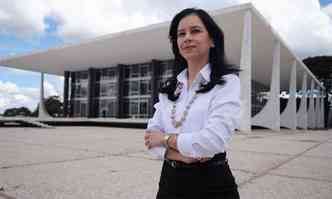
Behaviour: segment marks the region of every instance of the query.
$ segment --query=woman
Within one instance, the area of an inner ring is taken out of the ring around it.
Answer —
[[[175,58],[175,70],[174,77],[167,81],[160,89],[159,102],[154,106],[156,110],[152,119],[149,120],[147,129],[144,137],[145,145],[152,154],[164,160],[156,199],[193,198],[202,198],[206,199],[219,198],[239,198],[236,184],[227,162],[225,150],[231,136],[238,124],[240,112],[240,83],[236,74],[238,70],[226,63],[224,48],[224,39],[222,31],[209,15],[204,11],[200,9],[189,8],[182,11],[173,18],[169,32],[169,36]]]

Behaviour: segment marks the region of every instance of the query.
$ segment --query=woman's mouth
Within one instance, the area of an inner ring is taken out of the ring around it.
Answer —
[[[192,46],[194,45],[190,46],[186,46],[181,49],[185,50],[190,50],[196,47],[197,46]]]

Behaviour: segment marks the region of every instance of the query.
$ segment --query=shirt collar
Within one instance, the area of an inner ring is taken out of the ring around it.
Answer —
[[[201,69],[197,78],[201,79],[199,80],[202,81],[209,82],[210,80],[210,76],[211,70],[209,62],[208,64],[207,64]],[[180,82],[184,84],[186,84],[187,80],[187,68],[185,69],[177,75],[177,80]]]

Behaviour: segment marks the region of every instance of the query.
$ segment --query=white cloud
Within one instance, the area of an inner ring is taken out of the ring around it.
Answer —
[[[45,93],[45,97],[57,95],[59,95],[58,91],[57,90],[54,85],[47,81],[44,82]]]
[[[28,108],[32,111],[36,108],[40,98],[40,89],[38,88],[20,87],[15,84],[11,82],[2,82],[0,79],[0,113],[1,113],[5,112],[3,111],[9,108],[20,107],[24,106]],[[45,90],[45,95],[44,93],[45,98],[49,96],[56,95],[62,95],[56,88],[53,84],[47,81],[46,80],[44,84]]]
[[[326,6],[322,9],[325,13],[329,15],[332,20],[332,3]]]
[[[12,0],[14,1],[9,0],[0,1],[0,12],[2,17],[0,19],[1,33],[10,33],[14,31],[16,35],[21,36],[31,35],[35,33],[42,33],[45,28],[45,25],[43,21],[44,16],[49,12],[49,8],[45,4],[43,0],[32,0],[28,1]]]
[[[98,0],[94,1],[86,0],[32,0],[28,1],[14,0],[4,0],[0,2],[0,33],[9,32],[18,35],[27,35],[44,34],[48,26],[44,21],[45,17],[50,16],[58,22],[57,34],[65,39],[89,38],[101,35],[133,28],[163,21],[168,20],[178,11],[186,7],[200,7],[205,9],[212,10],[236,4],[248,2],[252,2],[258,9],[272,24],[278,31],[284,39],[295,52],[302,57],[325,54],[332,55],[332,25],[331,20],[324,12],[331,13],[331,5],[322,11],[318,0],[281,0],[277,1],[255,0],[222,0],[216,1],[194,0],[170,0],[166,1],[160,0],[138,0],[134,1],[116,0]]]
[[[0,80],[0,93],[9,93],[7,94],[17,93],[19,90],[16,85],[16,84],[10,82],[6,82],[2,83]]]
[[[332,55],[332,20],[322,11],[318,0],[291,0],[293,1],[286,0],[272,1],[274,2],[263,0],[241,0],[241,2],[252,2],[263,15],[271,24],[288,44],[290,48],[296,52],[296,54],[303,58],[308,56],[327,55]]]
[[[211,1],[207,2],[200,0],[186,0],[182,1],[172,0],[165,1],[159,0],[138,0],[134,1],[116,0],[99,0],[95,1],[85,0],[32,0],[28,1],[12,0],[5,0],[0,2],[0,24],[3,28],[1,30],[6,33],[13,32],[17,35],[22,36],[31,36],[34,34],[43,34],[48,27],[45,21],[45,17],[51,17],[58,22],[58,34],[66,38],[81,38],[92,37],[133,28],[163,21],[168,20],[178,11],[183,8],[196,6],[211,9],[223,7],[236,3],[238,0]]]

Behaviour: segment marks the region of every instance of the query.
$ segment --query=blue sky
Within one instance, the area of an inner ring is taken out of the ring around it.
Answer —
[[[332,0],[320,0],[321,5],[324,6],[325,6],[331,3],[332,1]]]
[[[251,1],[283,36],[290,42],[290,46],[300,57],[313,56],[325,54],[332,55],[331,43],[332,28],[327,27],[332,25],[331,19],[326,13],[332,17],[332,0],[320,0],[321,7],[326,7],[321,11],[317,0],[281,0],[273,2],[264,0],[223,0],[219,1],[191,0],[182,1],[170,0],[166,2],[161,0],[139,0],[135,1],[117,0],[97,0],[98,4],[92,1],[84,0],[74,0],[70,1],[62,0],[53,1],[41,0],[31,0],[24,2],[17,0],[1,0],[0,5],[0,59],[5,57],[22,54],[63,45],[65,43],[71,43],[109,33],[169,20],[179,9],[186,7],[200,7],[211,10]],[[36,106],[39,98],[39,85],[40,77],[39,73],[11,69],[0,66],[0,114],[7,108],[22,106],[26,106],[33,110]],[[46,95],[63,95],[63,78],[58,76],[46,75]],[[312,16],[313,23],[309,26],[303,20],[303,16]],[[294,24],[290,27],[285,27],[285,20],[290,21]],[[291,12],[295,9],[299,12],[297,17]],[[302,32],[300,39],[298,34],[292,34],[292,32]],[[284,16],[279,15],[281,10]],[[318,30],[313,33],[312,29]]]

